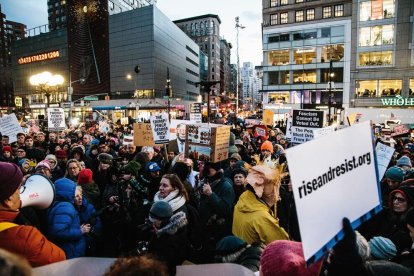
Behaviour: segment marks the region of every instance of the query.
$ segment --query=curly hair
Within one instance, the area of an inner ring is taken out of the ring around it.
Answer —
[[[147,276],[169,276],[168,270],[166,264],[158,260],[150,254],[147,254],[136,257],[124,258],[119,258],[113,263],[109,269],[105,274],[105,276],[115,276],[119,275],[128,276],[138,275]]]

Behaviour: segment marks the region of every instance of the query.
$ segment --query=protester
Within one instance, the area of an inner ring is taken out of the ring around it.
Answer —
[[[66,170],[65,177],[71,180],[76,182],[78,180],[78,176],[81,169],[81,166],[78,160],[74,159],[70,159],[69,161],[68,159],[66,166]]]
[[[32,269],[30,265],[27,260],[23,258],[23,257],[10,252],[3,249],[0,249],[0,275],[21,276],[31,276],[32,274]]]
[[[83,195],[88,201],[90,203],[96,208],[94,209],[99,209],[101,205],[100,204],[100,193],[99,186],[94,182],[93,177],[93,172],[89,169],[85,169],[81,170],[78,176],[77,184],[81,186],[82,187]]]
[[[117,259],[111,266],[105,276],[133,275],[148,276],[166,276],[170,275],[166,266],[164,262],[160,261],[154,257],[149,254],[138,256],[139,257],[121,258]]]

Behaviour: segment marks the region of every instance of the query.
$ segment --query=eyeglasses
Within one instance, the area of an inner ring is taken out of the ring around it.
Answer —
[[[405,203],[406,201],[406,199],[402,197],[399,197],[396,196],[392,197],[392,202],[397,201],[399,203]]]
[[[17,150],[17,152],[22,153],[26,151],[23,150]]]

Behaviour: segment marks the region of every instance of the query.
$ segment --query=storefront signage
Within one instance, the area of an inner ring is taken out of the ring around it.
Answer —
[[[414,98],[404,98],[400,96],[396,96],[395,98],[381,98],[381,101],[384,106],[410,106],[414,105]]]
[[[24,57],[20,57],[18,60],[18,64],[23,65],[21,64],[26,64],[34,62],[42,61],[47,60],[58,58],[60,57],[60,52],[56,50],[54,51],[52,51],[35,55]]]

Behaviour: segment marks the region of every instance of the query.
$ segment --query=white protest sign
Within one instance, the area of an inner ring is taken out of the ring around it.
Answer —
[[[377,165],[378,169],[379,179],[382,179],[387,169],[389,163],[392,157],[395,150],[394,148],[383,144],[378,142],[375,149],[376,150],[377,160]]]
[[[65,118],[64,109],[62,108],[47,108],[48,124],[48,129],[51,130],[62,130],[66,128],[65,122]]]
[[[301,144],[314,139],[314,135],[313,130],[312,128],[307,128],[301,127],[291,126],[290,131],[291,129],[291,142],[295,144]]]
[[[200,113],[190,113],[190,120],[195,122],[196,123],[202,123],[202,114]]]
[[[292,119],[290,116],[287,120],[286,128],[286,132],[285,137],[289,140],[291,140],[292,134]]]
[[[307,261],[316,260],[322,256],[324,252],[335,245],[335,236],[342,237],[342,220],[345,216],[353,223],[353,227],[357,227],[361,222],[357,220],[375,208],[377,212],[380,208],[380,200],[370,122],[364,122],[298,146],[286,149],[286,155],[289,166],[303,247],[304,256]]]
[[[124,136],[123,139],[123,145],[127,146],[129,145],[133,145],[134,141],[134,137],[132,135],[130,136]]]
[[[168,143],[169,139],[169,125],[168,114],[166,113],[161,113],[150,117],[150,121],[154,139],[156,145],[157,144],[161,144]]]
[[[17,134],[19,133],[23,133],[23,130],[18,121],[16,115],[13,113],[9,115],[6,115],[0,118],[0,132],[4,135],[9,137],[9,143],[12,143],[17,141]]]
[[[312,129],[313,133],[315,139],[320,137],[325,136],[334,132],[335,132],[335,126],[328,126],[328,127],[316,129]]]
[[[110,127],[107,121],[100,121],[99,124],[99,132],[104,133],[110,132],[109,131]]]

